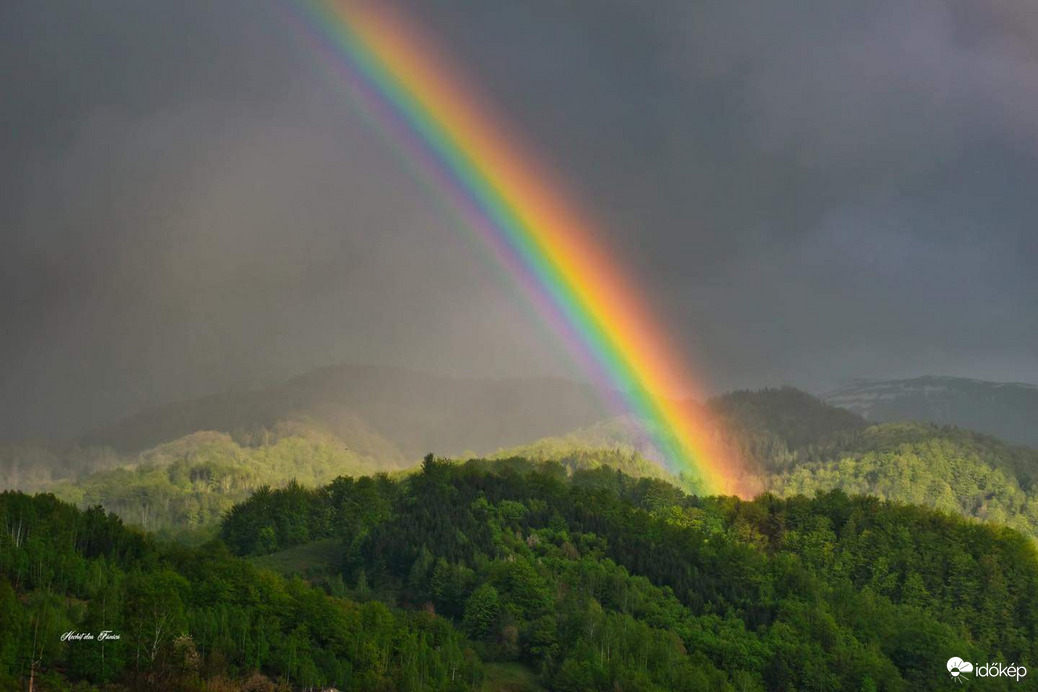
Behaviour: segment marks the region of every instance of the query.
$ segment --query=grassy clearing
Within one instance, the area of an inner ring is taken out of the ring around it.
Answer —
[[[543,692],[547,689],[540,685],[535,674],[529,668],[517,663],[485,663],[483,667],[485,675],[483,687],[484,692]]]
[[[255,566],[273,571],[285,576],[297,575],[306,576],[323,573],[336,566],[341,556],[341,544],[339,539],[332,538],[315,541],[263,556],[248,558]]]

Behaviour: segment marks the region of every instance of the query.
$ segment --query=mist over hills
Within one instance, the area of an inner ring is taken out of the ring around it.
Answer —
[[[607,467],[638,477],[665,480],[694,493],[701,491],[694,473],[669,471],[644,422],[629,415],[610,415],[592,388],[563,380],[483,380],[442,377],[403,369],[339,366],[318,370],[265,389],[228,393],[151,408],[92,434],[75,447],[24,444],[0,446],[0,476],[6,489],[51,492],[82,507],[101,505],[132,523],[154,530],[206,537],[224,511],[265,486],[278,488],[295,481],[312,488],[342,475],[411,473],[425,453],[458,459],[481,457],[500,463],[517,459],[561,465],[570,473]],[[837,489],[930,506],[976,518],[994,520],[1038,536],[1038,450],[1018,447],[961,426],[908,422],[925,416],[907,414],[897,422],[880,423],[856,412],[875,413],[866,403],[896,401],[890,394],[915,390],[886,382],[888,389],[867,389],[859,400],[846,392],[827,401],[792,387],[732,392],[692,406],[698,406],[756,486],[784,496]],[[999,390],[999,385],[966,381],[975,390]],[[946,378],[919,378],[931,391]],[[1026,407],[1012,414],[1026,421]]]
[[[482,379],[445,377],[399,368],[341,365],[316,370],[269,387],[247,392],[232,392],[158,406],[131,416],[111,426],[91,433],[82,441],[85,446],[107,446],[123,452],[136,452],[200,430],[216,430],[248,438],[285,420],[306,420],[349,443],[362,454],[380,457],[388,464],[415,463],[428,451],[453,455],[470,452],[479,454],[580,428],[609,416],[598,394],[590,386],[561,379]]]
[[[224,393],[151,407],[89,434],[79,441],[84,448],[104,447],[133,454],[202,430],[224,431],[250,444],[262,442],[254,437],[286,421],[305,422],[349,443],[360,454],[381,459],[388,465],[411,464],[430,451],[445,455],[486,454],[584,430],[613,418],[599,393],[588,385],[563,379],[543,378],[484,379],[442,376],[401,368],[341,365],[319,369],[261,389]],[[956,426],[992,435],[1010,443],[1038,446],[1038,386],[950,377],[927,376],[900,380],[861,380],[823,395],[820,399],[791,388],[729,393],[711,400],[708,407],[721,421],[737,417],[744,428],[778,432],[793,448],[818,439],[821,430],[856,429],[875,423],[912,421]],[[651,444],[633,423],[624,427],[623,440],[651,459]],[[594,435],[586,442],[600,444]]]
[[[1002,383],[955,377],[926,376],[910,379],[880,380],[861,380],[823,395],[826,401],[859,414],[871,422],[919,421],[959,426],[993,435],[1012,443],[1038,446],[1038,386],[1020,383]]]

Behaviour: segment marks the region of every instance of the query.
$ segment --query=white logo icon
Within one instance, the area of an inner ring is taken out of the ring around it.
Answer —
[[[952,677],[959,683],[964,678],[966,673],[972,673],[974,668],[973,664],[958,657],[953,657],[948,660],[947,664],[947,668]]]

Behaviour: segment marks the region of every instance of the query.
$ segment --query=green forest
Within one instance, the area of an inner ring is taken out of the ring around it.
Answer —
[[[410,469],[381,463],[311,421],[234,432],[200,432],[132,454],[105,448],[0,450],[8,475],[35,472],[23,485],[38,494],[10,491],[0,497],[0,689],[67,690],[426,690],[910,690],[946,688],[950,680],[943,666],[950,656],[1031,666],[1038,657],[1038,489],[1034,484],[1038,453],[958,428],[914,423],[871,424],[795,389],[734,393],[708,403],[725,441],[754,466],[769,491],[752,501],[696,495],[694,479],[669,477],[653,460],[654,451],[630,420],[616,419],[466,461],[433,457]],[[1016,680],[984,680],[986,689],[1014,688]]]
[[[991,437],[952,427],[915,423],[868,424],[865,420],[794,388],[731,393],[707,403],[723,441],[761,478],[761,486],[782,497],[835,489],[926,506],[1011,526],[1038,537],[1038,450],[1008,445]],[[389,449],[368,426],[356,424],[351,428],[360,440],[313,420],[294,420],[267,427],[242,427],[226,432],[197,432],[134,453],[94,446],[60,449],[28,445],[0,447],[0,487],[50,493],[83,509],[99,505],[133,525],[196,546],[215,536],[222,514],[264,486],[280,489],[293,481],[310,488],[326,484],[338,476],[386,473],[396,476],[414,472],[418,465],[402,463]],[[658,462],[659,456],[635,420],[616,418],[523,445],[501,449],[485,457],[497,460],[515,457],[561,463],[569,472],[609,467],[633,476],[666,480],[693,494],[699,489],[695,478],[671,476]]]
[[[215,539],[195,548],[155,539],[98,508],[79,510],[52,495],[0,494],[0,573],[0,681],[11,689],[31,678],[36,689],[268,690],[325,687],[354,690],[503,689],[502,676],[518,689],[596,690],[933,690],[947,685],[943,664],[952,655],[1030,665],[1038,653],[1038,561],[1032,541],[1018,532],[932,510],[835,492],[781,499],[767,493],[754,501],[694,497],[663,481],[637,478],[607,468],[570,472],[558,464],[518,459],[456,463],[427,457],[419,472],[395,480],[387,476],[340,477],[320,488],[262,489],[227,513]],[[261,562],[317,543],[319,560],[287,566],[282,576]],[[118,640],[61,642],[68,631],[117,633]]]

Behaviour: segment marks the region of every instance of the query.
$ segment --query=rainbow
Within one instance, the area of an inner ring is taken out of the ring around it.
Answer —
[[[436,185],[492,249],[497,260],[526,291],[555,330],[592,365],[591,372],[644,426],[671,472],[684,476],[702,493],[747,494],[749,486],[739,463],[718,441],[718,432],[698,407],[680,401],[700,391],[632,281],[596,239],[592,227],[549,174],[507,130],[430,41],[384,0],[369,3],[350,0],[297,0],[305,16],[353,92],[360,94],[379,122],[435,179]]]

